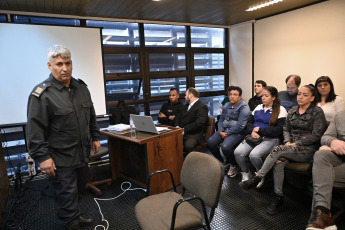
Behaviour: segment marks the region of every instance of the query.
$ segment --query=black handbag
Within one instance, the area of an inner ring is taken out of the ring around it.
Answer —
[[[245,137],[245,141],[250,145],[256,146],[257,145],[261,143],[262,142],[262,138],[261,137],[257,138],[254,138],[250,135],[252,134],[249,134]]]

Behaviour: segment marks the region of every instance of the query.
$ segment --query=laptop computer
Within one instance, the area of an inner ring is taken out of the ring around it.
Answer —
[[[130,114],[130,118],[131,117],[136,128],[139,131],[147,132],[156,134],[160,134],[172,130],[166,127],[156,127],[151,116],[147,116],[132,114]]]

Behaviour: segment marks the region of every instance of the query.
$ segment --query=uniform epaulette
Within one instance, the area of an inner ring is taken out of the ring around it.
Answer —
[[[82,80],[78,78],[77,81],[85,85],[86,86],[88,85]]]
[[[40,97],[41,95],[45,90],[47,88],[51,86],[51,83],[49,82],[44,82],[36,86],[33,90],[31,94],[37,97]]]

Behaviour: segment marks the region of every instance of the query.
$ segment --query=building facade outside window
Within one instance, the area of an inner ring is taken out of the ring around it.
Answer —
[[[7,20],[7,16],[3,14],[0,14],[0,22],[6,22]]]

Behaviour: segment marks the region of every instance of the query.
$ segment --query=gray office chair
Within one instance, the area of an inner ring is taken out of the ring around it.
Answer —
[[[208,116],[208,121],[207,126],[205,131],[204,136],[203,144],[201,145],[197,145],[194,150],[201,151],[199,150],[203,150],[207,148],[206,145],[208,139],[214,134],[215,130],[215,118],[212,116]]]
[[[164,193],[148,196],[139,201],[135,208],[136,217],[140,225],[143,230],[185,229],[193,229],[203,227],[210,229],[210,223],[213,217],[215,209],[218,204],[220,194],[224,176],[224,169],[222,164],[216,159],[208,154],[197,152],[191,152],[186,158],[183,164],[181,174],[181,183],[183,187],[182,194],[177,194],[172,174],[167,170],[160,170],[152,173],[148,182],[148,193],[149,191],[149,185],[151,177],[161,173],[170,173],[174,187],[174,191],[169,191]],[[189,202],[194,200],[193,204],[197,204],[201,208],[203,215]],[[182,196],[185,190],[193,195],[185,198]],[[207,216],[205,205],[211,207],[210,215]]]

